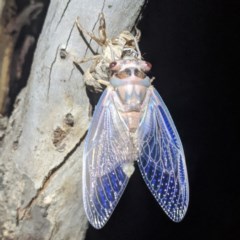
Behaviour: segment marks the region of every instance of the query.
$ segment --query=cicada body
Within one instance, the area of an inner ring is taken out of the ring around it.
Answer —
[[[111,73],[110,84],[103,93],[96,107],[93,117],[86,139],[83,157],[83,194],[84,206],[88,219],[93,226],[98,229],[103,227],[110,217],[123,193],[126,186],[134,170],[134,163],[136,160],[141,173],[146,184],[157,201],[166,213],[173,221],[177,222],[181,221],[185,214],[188,206],[189,198],[189,193],[188,180],[184,153],[181,141],[171,117],[162,99],[155,89],[151,84],[151,79],[145,74],[151,69],[151,64],[145,61],[133,59],[131,60],[119,60],[110,64],[110,69]]]

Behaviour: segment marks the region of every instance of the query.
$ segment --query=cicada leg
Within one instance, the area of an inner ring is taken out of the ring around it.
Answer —
[[[95,61],[100,58],[102,57],[99,55],[94,55],[90,57],[87,57],[80,59],[74,56],[72,57],[74,58],[73,61],[74,63],[79,65],[79,64],[88,62],[89,61]]]
[[[94,34],[89,32],[82,27],[80,23],[79,18],[77,18],[76,23],[76,25],[79,31],[84,34],[89,36],[92,39],[99,45],[101,46],[105,45],[107,39],[106,32],[106,26],[105,19],[103,13],[100,13],[99,18],[99,37],[95,36]]]
[[[110,85],[110,82],[105,80],[100,79],[98,80],[97,81],[97,82],[103,85],[108,86]]]

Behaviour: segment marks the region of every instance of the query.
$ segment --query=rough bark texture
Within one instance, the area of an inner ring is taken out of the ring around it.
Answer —
[[[52,0],[50,5],[43,29],[39,39],[27,87],[22,90],[16,101],[14,112],[6,125],[6,118],[0,118],[0,231],[0,239],[84,239],[87,223],[82,204],[81,183],[81,173],[83,144],[89,122],[90,106],[82,76],[80,72],[73,64],[71,55],[82,58],[86,55],[91,56],[90,52],[86,52],[87,48],[74,23],[78,15],[82,26],[90,31],[97,30],[99,13],[103,12],[106,19],[108,37],[116,36],[123,30],[130,30],[133,26],[143,5],[144,0],[107,0],[103,1],[95,0]],[[87,69],[88,63],[82,65],[83,69]],[[62,49],[66,50],[66,55],[62,55]]]

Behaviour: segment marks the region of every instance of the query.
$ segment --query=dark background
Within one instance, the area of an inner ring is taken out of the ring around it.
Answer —
[[[188,211],[182,223],[173,223],[165,214],[150,193],[138,170],[134,173],[119,203],[109,221],[103,229],[96,230],[90,226],[86,240],[119,240],[192,239],[240,239],[240,208],[239,159],[237,140],[237,121],[236,116],[239,105],[237,98],[239,94],[236,89],[239,81],[238,67],[239,61],[239,21],[240,10],[238,1],[230,1],[194,0],[188,1],[150,0],[144,12],[142,20],[138,26],[142,32],[140,48],[145,59],[153,64],[151,75],[156,77],[154,84],[163,98],[171,113],[181,137],[185,151],[190,183],[190,203]]]

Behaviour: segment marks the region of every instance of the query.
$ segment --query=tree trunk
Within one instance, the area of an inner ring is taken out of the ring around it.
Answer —
[[[20,93],[15,103],[15,108],[2,135],[0,132],[0,140],[3,139],[0,145],[0,239],[84,239],[87,223],[82,204],[81,173],[83,144],[90,118],[90,106],[81,72],[73,64],[71,55],[77,56],[81,60],[87,51],[87,56],[91,56],[83,39],[76,27],[75,21],[79,15],[81,25],[88,31],[97,31],[99,13],[103,12],[106,20],[108,39],[116,36],[123,30],[129,30],[133,27],[142,7],[144,0],[107,0],[103,1],[95,0],[51,0],[43,29],[38,42],[27,86]],[[7,118],[0,118],[0,131],[4,128],[4,122]],[[81,66],[85,71],[90,63],[85,63]],[[62,49],[66,50],[66,55],[62,55]],[[92,40],[91,45],[96,48]]]

